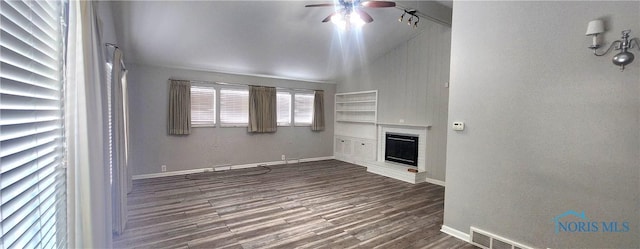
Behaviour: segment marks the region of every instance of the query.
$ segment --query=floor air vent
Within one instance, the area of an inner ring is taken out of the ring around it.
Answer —
[[[532,249],[531,247],[525,246],[519,243],[514,242],[501,237],[476,228],[471,226],[471,243],[481,248],[488,249]]]

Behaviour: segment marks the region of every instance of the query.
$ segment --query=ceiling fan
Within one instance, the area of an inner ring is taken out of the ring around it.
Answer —
[[[335,7],[336,11],[322,20],[323,24],[325,22],[331,21],[337,24],[340,23],[350,22],[362,25],[366,23],[369,23],[373,22],[373,18],[369,14],[359,8],[365,7],[370,8],[376,8],[395,7],[397,3],[389,1],[372,1],[350,0],[338,0],[338,3],[334,3],[314,4],[305,5],[305,7]]]

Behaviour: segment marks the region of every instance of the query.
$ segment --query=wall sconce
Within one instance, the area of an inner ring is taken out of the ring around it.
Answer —
[[[415,21],[413,24],[413,28],[416,29],[420,20],[420,18],[417,14],[417,10],[413,10],[404,10],[404,12],[400,17],[398,20],[399,22],[403,22],[403,19],[407,13],[410,16],[408,20],[407,25],[411,26],[412,25],[412,21],[415,20]]]
[[[640,41],[636,38],[629,38],[630,30],[623,30],[621,40],[617,40],[613,42],[605,52],[600,54],[596,51],[602,46],[598,42],[598,35],[604,32],[604,25],[602,20],[594,20],[589,22],[586,34],[588,36],[593,36],[593,41],[592,45],[588,47],[593,50],[594,55],[598,56],[602,56],[608,54],[615,45],[615,50],[621,50],[621,52],[615,55],[612,60],[613,64],[620,66],[620,70],[624,72],[625,66],[633,62],[634,56],[629,50],[635,47],[640,51]]]

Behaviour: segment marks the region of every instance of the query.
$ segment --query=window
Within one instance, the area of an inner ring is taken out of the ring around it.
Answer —
[[[215,107],[215,97],[216,91],[213,86],[191,85],[191,125],[194,127],[211,127],[215,126],[216,122]]]
[[[63,86],[61,65],[62,60],[61,1],[44,2],[36,1],[2,1],[0,11],[2,22],[1,62],[0,79],[0,112],[2,116],[0,123],[0,161],[2,162],[0,182],[0,211],[2,215],[0,226],[2,233],[0,248],[58,248],[66,246],[66,174],[62,164],[63,152],[63,113],[62,92]]]
[[[313,110],[314,94],[305,92],[303,93],[294,93],[295,104],[294,109],[295,107],[294,114],[294,124],[297,126],[310,126],[312,122]]]
[[[291,94],[290,92],[278,91],[277,94],[277,125],[280,126],[290,126],[291,124]]]
[[[239,88],[241,87],[233,88],[225,87],[220,90],[220,122],[221,126],[226,127],[244,127],[248,126],[249,93],[247,88]]]

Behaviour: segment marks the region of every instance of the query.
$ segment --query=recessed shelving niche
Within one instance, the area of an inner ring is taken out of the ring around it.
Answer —
[[[377,90],[373,90],[371,91],[352,92],[344,93],[339,93],[335,95],[335,118],[337,122],[371,123],[375,124],[377,120]]]

